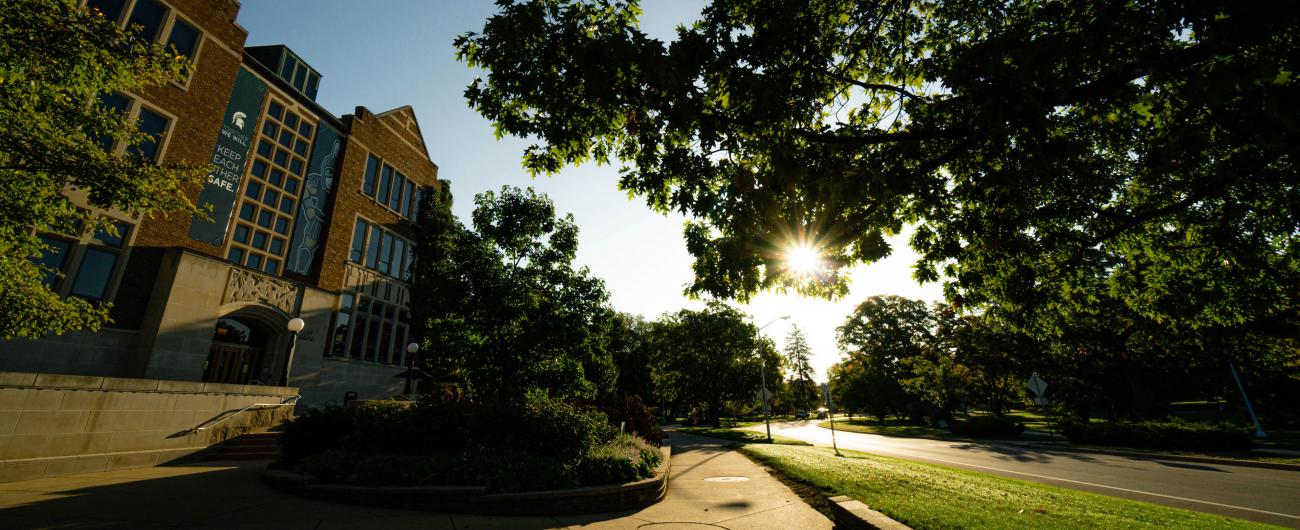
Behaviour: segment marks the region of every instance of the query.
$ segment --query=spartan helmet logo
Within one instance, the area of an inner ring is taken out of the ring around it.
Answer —
[[[233,114],[231,119],[232,123],[242,130],[244,127],[244,125],[246,114],[238,111]]]

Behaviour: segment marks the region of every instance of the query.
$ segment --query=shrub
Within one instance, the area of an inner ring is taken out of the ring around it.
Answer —
[[[611,426],[623,422],[625,431],[629,433],[638,435],[657,446],[663,438],[663,433],[654,414],[643,402],[639,395],[630,395],[619,398],[615,398],[615,402],[604,407],[609,416]]]
[[[992,416],[978,416],[959,421],[953,421],[950,425],[950,430],[955,434],[966,436],[982,438],[1016,438],[1026,429],[1023,424],[1004,417]]]
[[[579,480],[584,484],[618,483],[638,480],[652,476],[662,459],[662,455],[658,449],[639,437],[626,434],[622,434],[610,442],[595,448],[579,462],[577,468]]]
[[[1249,450],[1253,445],[1252,431],[1248,427],[1227,422],[1193,422],[1177,418],[1157,420],[1092,423],[1076,420],[1063,422],[1062,428],[1064,435],[1073,443],[1157,449],[1165,449],[1195,451],[1218,451]]]

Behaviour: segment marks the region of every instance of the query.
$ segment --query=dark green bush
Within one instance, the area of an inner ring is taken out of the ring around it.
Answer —
[[[617,425],[622,421],[625,432],[640,436],[653,444],[658,445],[663,438],[663,433],[654,414],[643,402],[639,395],[630,395],[616,398],[602,408],[609,416],[611,425]]]
[[[1176,417],[1163,420],[1099,422],[1069,421],[1063,422],[1062,429],[1065,436],[1074,443],[1141,448],[1195,451],[1225,451],[1248,450],[1253,447],[1252,430],[1248,427],[1227,422],[1191,422]]]
[[[982,438],[1016,438],[1026,429],[1022,423],[1004,417],[992,416],[977,416],[965,420],[953,421],[950,425],[951,432],[958,435]]]
[[[661,455],[640,438],[619,434],[603,413],[583,411],[558,401],[532,400],[520,405],[478,405],[462,402],[430,402],[411,407],[381,402],[368,403],[358,407],[310,411],[287,424],[283,440],[285,464],[327,483],[406,486],[421,485],[483,485],[494,491],[518,491],[575,487],[582,484],[631,481],[651,475]],[[646,457],[643,448],[651,449]]]

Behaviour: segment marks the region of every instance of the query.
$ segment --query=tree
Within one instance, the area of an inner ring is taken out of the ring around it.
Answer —
[[[807,410],[815,406],[818,401],[818,391],[812,379],[813,369],[810,362],[811,350],[804,335],[797,325],[793,325],[787,336],[785,351],[785,356],[791,371],[789,384],[791,388],[792,403],[796,409]]]
[[[560,399],[590,399],[612,391],[618,377],[611,357],[604,347],[602,327],[612,312],[605,306],[608,296],[602,281],[591,276],[587,268],[574,269],[578,230],[571,216],[557,218],[552,201],[532,190],[504,186],[500,193],[486,192],[476,195],[472,230],[467,230],[449,216],[450,196],[447,192],[427,194],[422,210],[421,244],[416,263],[416,288],[420,302],[425,304],[425,349],[433,353],[433,364],[461,378],[479,400],[514,403],[533,393]]]
[[[522,161],[535,174],[590,160],[624,164],[620,188],[642,196],[655,211],[680,210],[696,219],[684,231],[696,274],[688,292],[741,299],[772,286],[831,296],[845,293],[843,267],[889,255],[885,238],[915,224],[910,244],[921,256],[914,275],[923,282],[948,277],[947,296],[956,304],[1025,313],[1024,325],[1046,334],[1060,333],[1063,313],[1097,304],[1116,303],[1147,319],[1185,329],[1295,316],[1300,298],[1300,187],[1295,186],[1300,130],[1292,117],[1299,97],[1299,3],[966,1],[875,2],[749,0],[712,2],[695,23],[681,26],[670,44],[648,36],[637,27],[637,1],[551,0],[503,3],[480,31],[457,38],[458,58],[489,73],[466,88],[467,101],[503,133],[531,139]],[[817,247],[832,270],[820,275],[790,275],[782,265],[781,247],[802,243]]]
[[[766,352],[767,356],[777,357],[775,348],[764,347],[757,335],[757,329],[738,310],[714,301],[701,311],[685,310],[662,316],[652,327],[654,353],[652,369],[656,388],[665,398],[684,406],[702,405],[714,425],[719,425],[723,404],[734,399],[752,403],[760,385],[760,364],[766,364],[770,370],[779,364],[779,360],[766,358],[762,363],[755,353]]]
[[[617,312],[608,319],[606,331],[607,341],[606,347],[611,355],[618,374],[616,393],[620,395],[637,395],[653,405],[655,394],[651,373],[651,353],[650,336],[651,324],[639,315]]]
[[[206,167],[176,164],[161,166],[132,154],[114,155],[103,146],[125,141],[129,154],[137,147],[159,140],[144,134],[118,112],[98,102],[99,95],[142,90],[176,80],[190,65],[183,55],[140,38],[133,29],[125,30],[74,0],[6,0],[0,3],[0,337],[35,337],[85,329],[95,331],[108,320],[109,303],[93,304],[76,297],[62,298],[49,288],[60,273],[40,262],[58,252],[35,234],[36,229],[79,235],[85,231],[100,230],[116,235],[116,230],[107,220],[78,207],[66,193],[70,188],[85,192],[89,205],[136,215],[150,215],[161,212],[196,213],[188,197],[206,173]]]

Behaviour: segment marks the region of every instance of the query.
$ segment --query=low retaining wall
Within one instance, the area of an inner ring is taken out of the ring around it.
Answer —
[[[198,432],[191,430],[257,403],[278,403],[297,394],[297,388],[10,372],[0,372],[0,482],[118,469],[153,466],[180,458],[232,437],[278,425],[292,413],[292,406],[250,410],[211,428]]]
[[[661,501],[666,494],[670,468],[671,448],[667,445],[662,447],[663,459],[653,477],[630,483],[587,487],[574,489],[531,492],[486,494],[483,487],[373,487],[327,484],[313,484],[310,476],[270,467],[263,475],[264,482],[273,487],[302,496],[342,503],[392,508],[459,513],[477,513],[503,515],[550,515],[610,512],[642,508]]]
[[[846,496],[838,496],[828,498],[837,528],[849,530],[911,530],[911,528],[869,507],[861,502]]]

